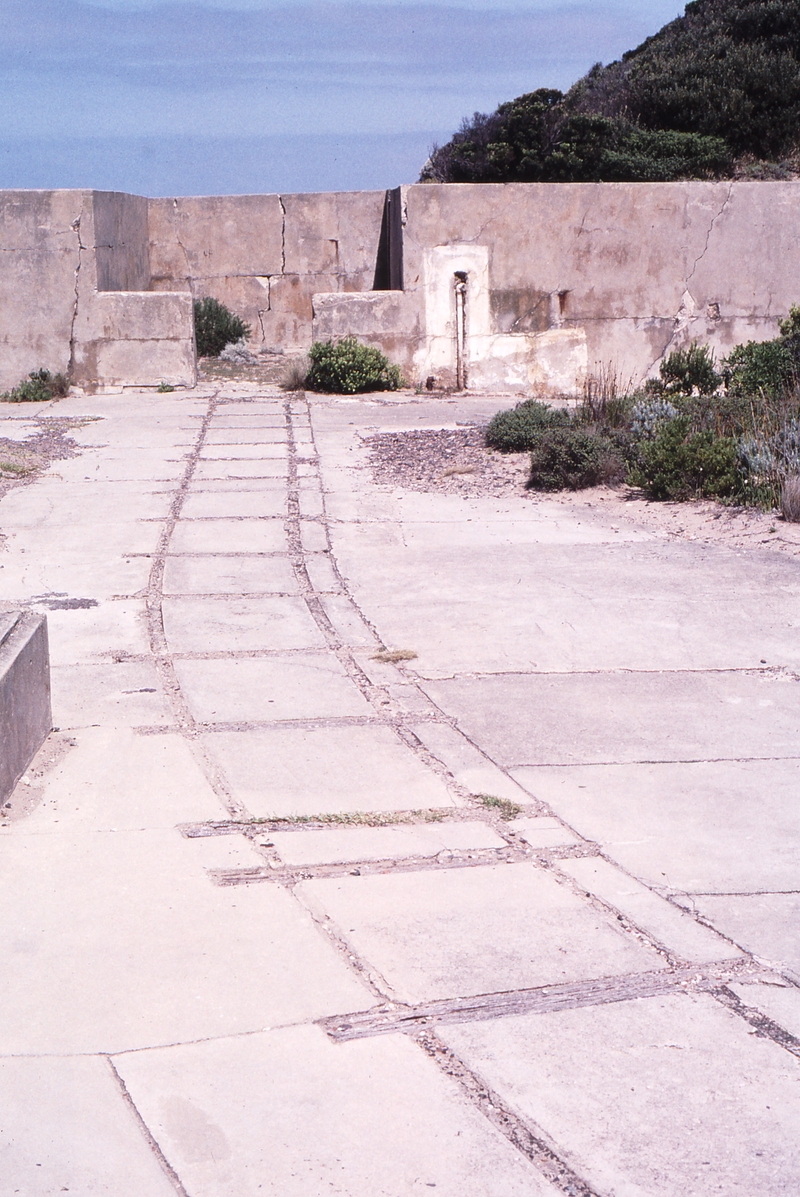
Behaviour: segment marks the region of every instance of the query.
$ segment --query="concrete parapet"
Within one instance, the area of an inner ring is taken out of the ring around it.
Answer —
[[[412,297],[401,291],[377,291],[360,293],[321,293],[313,295],[313,341],[335,340],[352,334],[362,342],[379,348],[394,363],[398,364],[408,379],[414,377],[414,356],[419,347],[421,334],[416,306]]]
[[[137,386],[157,386],[162,382],[175,386],[193,386],[197,380],[192,297],[184,292],[95,292],[85,303],[76,322],[73,344],[72,381],[90,390]]]
[[[48,638],[46,617],[36,612],[0,612],[0,800],[4,801],[12,791],[52,728]]]

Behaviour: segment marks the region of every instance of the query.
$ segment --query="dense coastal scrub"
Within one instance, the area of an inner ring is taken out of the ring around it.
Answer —
[[[581,403],[575,409],[554,409],[532,398],[494,416],[486,430],[486,445],[502,452],[531,452],[530,487],[543,490],[573,489],[625,480],[653,499],[682,500],[703,497],[766,508],[781,507],[788,520],[800,517],[800,502],[800,307],[794,307],[774,341],[738,345],[718,367],[709,348],[695,344],[671,352],[661,364],[658,378],[648,380],[640,390],[620,391],[611,371],[602,381],[590,380]]]
[[[732,177],[768,179],[796,176],[800,119],[800,0],[694,0],[682,15],[612,65],[598,64],[566,93],[541,88],[500,105],[493,114],[475,113],[444,146],[434,148],[419,181],[446,182],[507,182],[662,181]]]

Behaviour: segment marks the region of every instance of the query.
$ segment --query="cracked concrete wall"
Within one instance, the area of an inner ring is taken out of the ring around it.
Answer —
[[[0,390],[9,389],[39,367],[69,374],[73,382],[90,390],[157,384],[193,385],[196,377],[192,312],[184,295],[151,294],[146,198],[129,195],[85,190],[0,191],[0,250],[4,267],[0,277]]]
[[[721,358],[737,343],[774,337],[791,304],[800,301],[800,183],[709,183],[687,182],[671,184],[419,185],[403,188],[405,293],[418,294],[420,308],[443,286],[448,307],[428,314],[426,343],[414,356],[417,377],[434,374],[444,383],[452,382],[455,370],[455,302],[452,276],[462,247],[463,267],[470,273],[474,307],[488,288],[490,314],[488,329],[482,309],[478,337],[469,338],[469,385],[498,385],[520,390],[579,390],[586,373],[612,364],[623,379],[640,380],[653,373],[666,351],[695,339],[710,344]],[[486,278],[472,263],[475,246],[487,253]],[[449,250],[437,262],[435,250]]]
[[[0,197],[0,392],[10,389],[31,371],[43,367],[53,372],[67,372],[70,362],[72,329],[75,312],[77,279],[85,266],[81,245],[80,224],[83,214],[91,210],[91,193],[87,191],[52,191],[1,191]]]
[[[317,292],[364,292],[372,288],[383,213],[384,192],[369,192],[174,198],[149,201],[151,281],[154,290],[184,290],[199,298],[210,295],[220,300],[250,324],[254,344],[290,352],[308,348],[312,337],[312,296]]]

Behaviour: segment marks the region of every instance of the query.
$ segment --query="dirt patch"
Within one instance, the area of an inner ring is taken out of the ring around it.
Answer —
[[[369,450],[374,480],[378,483],[411,490],[470,496],[482,495],[491,496],[512,492],[524,493],[529,470],[529,457],[528,453],[503,455],[487,449],[484,444],[484,431],[482,427],[470,425],[454,430],[417,430],[399,433],[385,433],[364,438]]]
[[[737,551],[760,550],[800,557],[800,524],[786,523],[778,512],[764,512],[751,508],[731,507],[708,499],[678,503],[650,501],[629,486],[593,488],[576,492],[543,493],[527,490],[529,453],[503,455],[485,447],[483,427],[471,425],[453,430],[421,430],[379,434],[365,438],[374,481],[378,484],[430,493],[459,494],[465,497],[496,497],[513,494],[535,503],[559,504],[605,523],[634,526],[675,538],[710,544],[720,544]]]
[[[233,362],[218,358],[210,357],[198,359],[198,374],[201,381],[245,381],[263,385],[279,385],[291,358],[282,354],[264,353],[255,353],[256,361],[252,363]]]
[[[68,435],[71,429],[83,426],[89,421],[82,419],[72,419],[46,416],[33,416],[31,420],[39,430],[21,441],[0,437],[0,498],[12,488],[32,481],[54,461],[77,456],[82,450],[76,441]]]

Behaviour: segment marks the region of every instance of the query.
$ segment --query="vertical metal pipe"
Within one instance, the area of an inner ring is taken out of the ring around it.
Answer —
[[[456,386],[459,391],[464,391],[466,384],[465,344],[466,324],[466,306],[467,276],[466,272],[458,271],[455,275],[456,335]]]

